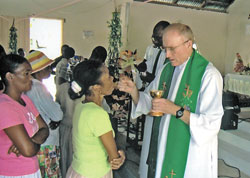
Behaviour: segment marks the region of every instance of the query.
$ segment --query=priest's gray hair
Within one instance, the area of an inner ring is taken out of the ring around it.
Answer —
[[[180,35],[184,36],[187,40],[191,40],[194,44],[194,35],[190,27],[187,25],[179,23],[172,23],[174,24],[170,24],[164,31],[164,33],[165,33],[170,30],[172,30],[177,31]]]

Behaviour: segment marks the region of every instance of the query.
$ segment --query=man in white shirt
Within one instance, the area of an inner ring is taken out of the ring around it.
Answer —
[[[143,91],[152,81],[157,73],[163,66],[166,58],[166,54],[164,50],[163,51],[162,37],[164,30],[169,24],[169,22],[165,21],[160,21],[154,26],[153,31],[151,39],[152,37],[152,44],[147,47],[143,62],[137,67],[140,72],[141,73],[137,73],[136,80],[136,86]],[[143,177],[147,177],[148,168],[148,164],[146,163],[148,156],[148,152],[151,135],[152,125],[152,118],[148,116],[143,115],[139,117],[145,117],[144,131],[143,136],[142,148],[141,152],[139,168],[139,174]]]
[[[136,84],[139,89],[143,87],[145,89],[150,83],[154,78],[157,72],[163,65],[165,61],[166,57],[165,51],[163,50],[162,45],[162,35],[164,30],[169,24],[169,22],[165,21],[160,21],[154,26],[153,33],[151,38],[152,40],[152,44],[148,46],[145,53],[144,60],[139,66],[144,66],[138,69],[140,73],[137,73]]]
[[[134,83],[126,78],[122,78],[118,86],[120,90],[125,91],[131,94],[133,101],[132,113],[134,117],[151,112],[161,112],[165,114],[161,117],[152,117],[153,123],[151,139],[149,150],[148,162],[149,166],[147,178],[164,178],[173,176],[188,178],[200,177],[205,178],[217,178],[217,163],[218,155],[217,151],[218,143],[218,134],[223,114],[222,99],[222,94],[223,84],[221,75],[215,67],[203,57],[193,49],[194,36],[192,31],[189,26],[179,23],[175,23],[167,27],[163,34],[163,45],[166,50],[166,56],[169,60],[164,66],[161,71],[150,85],[145,92],[138,92]],[[164,91],[163,98],[152,99],[148,92],[153,89]]]

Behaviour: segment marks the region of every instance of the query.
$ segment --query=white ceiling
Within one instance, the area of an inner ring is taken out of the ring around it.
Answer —
[[[10,16],[25,17],[29,17],[33,16],[33,17],[46,15],[53,12],[53,13],[57,13],[59,16],[63,16],[65,14],[80,13],[104,6],[108,3],[115,3],[115,1],[113,0],[0,0],[0,16]]]

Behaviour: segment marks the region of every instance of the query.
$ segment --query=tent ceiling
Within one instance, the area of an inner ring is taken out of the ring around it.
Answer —
[[[233,0],[133,0],[136,1],[147,3],[161,4],[164,5],[181,7],[188,8],[196,9],[201,10],[205,10],[218,12],[227,13],[227,8],[235,1]]]

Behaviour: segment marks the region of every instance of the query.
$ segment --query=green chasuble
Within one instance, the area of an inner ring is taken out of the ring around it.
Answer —
[[[181,120],[172,115],[170,119],[167,138],[166,148],[162,167],[161,178],[183,178],[184,176],[187,159],[190,139],[190,133],[189,126]],[[197,100],[201,84],[201,80],[209,62],[200,55],[194,50],[189,60],[186,65],[177,93],[174,103],[179,106],[181,106],[193,113],[195,113]],[[171,84],[171,80],[167,77],[163,75],[167,68],[165,67],[160,78],[159,89],[163,87]]]

